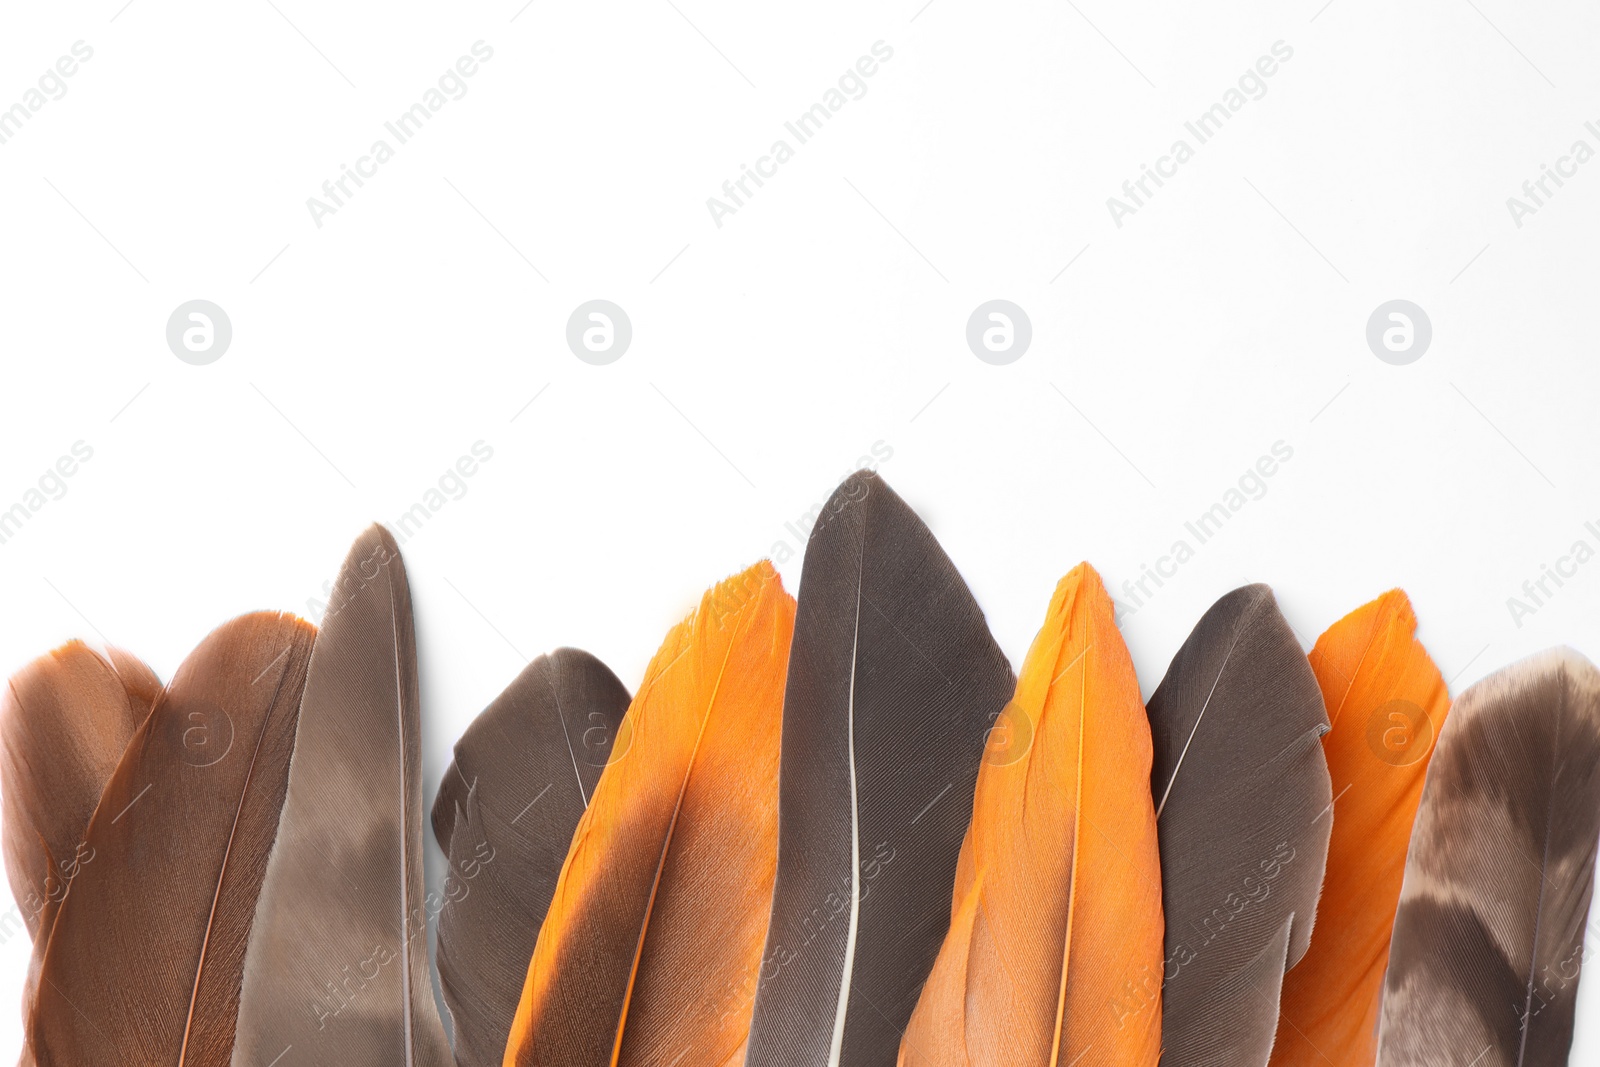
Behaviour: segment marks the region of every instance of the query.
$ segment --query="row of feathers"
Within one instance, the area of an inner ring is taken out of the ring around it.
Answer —
[[[0,718],[4,864],[35,944],[25,998],[25,1067],[492,1067],[1323,1067],[1566,1064],[1600,827],[1600,672],[1575,652],[1556,649],[1501,670],[1451,701],[1403,592],[1391,591],[1333,624],[1307,657],[1264,585],[1235,589],[1203,615],[1145,706],[1108,594],[1087,564],[1061,579],[1018,676],[1013,674],[960,575],[922,522],[878,477],[859,472],[826,505],[808,543],[798,602],[765,562],[719,584],[667,636],[634,695],[593,655],[566,648],[532,662],[464,733],[436,796],[431,827],[450,864],[442,892],[424,894],[418,690],[410,597],[397,545],[374,526],[351,549],[320,630],[285,613],[246,614],[211,633],[165,685],[132,656],[70,643],[13,677]],[[427,929],[437,919],[437,975],[454,1029],[453,1051],[432,991]]]

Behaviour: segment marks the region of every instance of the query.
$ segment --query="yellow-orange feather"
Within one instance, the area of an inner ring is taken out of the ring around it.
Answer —
[[[609,763],[576,831],[533,955],[504,1059],[506,1067],[628,1067],[731,1063],[746,1041],[775,876],[777,837],[777,785],[783,694],[796,605],[765,561],[707,592],[697,612],[668,633],[624,719]]]
[[[1082,563],[1058,583],[1045,621],[1026,658],[1013,701],[997,726],[977,781],[974,811],[957,870],[951,928],[901,1044],[900,1067],[1153,1067],[1159,1058],[1163,923],[1156,822],[1151,792],[1151,734],[1132,663],[1115,623],[1113,604],[1095,570]]]
[[[1449,707],[1449,695],[1439,671],[1415,635],[1417,619],[1404,592],[1393,589],[1339,620],[1318,639],[1309,659],[1323,693],[1332,730],[1322,739],[1336,799],[1325,879],[1308,953],[1285,977],[1271,1067],[1370,1067],[1375,1061],[1380,997],[1413,824],[1421,797],[1428,761]]]

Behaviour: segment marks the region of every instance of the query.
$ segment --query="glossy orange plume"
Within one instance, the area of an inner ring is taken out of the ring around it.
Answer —
[[[1156,821],[1151,791],[1152,736],[1132,664],[1115,623],[1113,604],[1095,570],[1082,563],[1058,583],[1045,623],[1029,651],[1012,702],[998,722],[977,781],[974,812],[958,865],[951,928],[900,1047],[900,1067],[1153,1067],[1160,1055],[1163,922]]]
[[[1397,588],[1355,610],[1325,631],[1309,656],[1324,697],[1332,730],[1322,739],[1336,801],[1325,879],[1308,953],[1285,977],[1271,1067],[1370,1067],[1375,1061],[1379,1004],[1410,838],[1433,745],[1449,709],[1449,696],[1439,671],[1414,633],[1418,622],[1406,594]]]
[[[507,1067],[721,1066],[742,1061],[776,870],[778,767],[783,694],[796,606],[769,563],[764,562],[710,590],[695,613],[668,633],[625,717],[610,758],[576,831],[532,957],[504,1060]]]

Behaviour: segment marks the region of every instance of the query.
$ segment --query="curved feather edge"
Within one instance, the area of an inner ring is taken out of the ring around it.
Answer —
[[[1376,1038],[1384,976],[1411,832],[1432,750],[1449,708],[1449,697],[1440,672],[1415,634],[1417,620],[1406,594],[1396,588],[1351,612],[1321,634],[1309,658],[1323,693],[1332,729],[1323,740],[1335,796],[1328,863],[1310,946],[1304,958],[1285,978],[1271,1067],[1323,1067],[1330,1062],[1351,1067],[1371,1067],[1376,1057]]]
[[[828,1067],[893,1064],[905,1028],[950,924],[956,865],[972,809],[973,791],[987,733],[1015,688],[1015,680],[966,584],[923,522],[877,475],[863,471],[850,476],[823,505],[806,550],[797,623],[784,702],[779,865],[745,1067]]]
[[[1475,1063],[1477,1067],[1562,1067],[1568,1060],[1600,829],[1600,673],[1584,656],[1565,648],[1540,653],[1497,672],[1466,690],[1455,703],[1433,755],[1414,829],[1389,956],[1377,1060],[1380,1067],[1424,1067],[1443,1062]]]
[[[454,1024],[457,1067],[497,1067],[502,1062],[530,960],[575,829],[614,750],[613,744],[631,696],[605,664],[586,652],[565,647],[533,661],[468,727],[442,780],[432,813],[433,826],[450,869],[438,922],[437,961],[441,987]]]
[[[783,687],[796,607],[770,564],[763,562],[709,590],[693,615],[668,633],[623,721],[628,747],[608,764],[575,833],[531,961],[504,1060],[505,1067],[624,1067],[727,1063],[745,1042],[776,861],[777,778]]]
[[[958,866],[951,928],[901,1044],[900,1067],[964,1067],[970,1065],[1154,1067],[1160,1052],[1160,984],[1163,932],[1156,825],[1150,789],[1150,729],[1130,657],[1115,626],[1113,604],[1095,570],[1083,563],[1061,580],[1019,676],[1016,694],[994,729],[978,778],[973,817]]]
[[[1311,937],[1331,829],[1332,792],[1320,738],[1330,729],[1322,696],[1307,660],[1267,586],[1254,584],[1225,595],[1204,615],[1175,657],[1148,705],[1154,751],[1151,789],[1156,800],[1166,929],[1162,1029],[1164,1067],[1265,1067],[1274,1042],[1283,974],[1304,956]]]
[[[418,683],[410,591],[398,546],[387,530],[373,525],[355,542],[344,562],[312,653],[279,830],[263,884],[245,962],[234,1067],[262,1067],[282,1058],[281,1067],[444,1067],[451,1059],[427,968],[426,926],[437,905],[423,893]]]
[[[101,796],[85,838],[86,854],[53,925],[40,973],[39,993],[29,1027],[29,1047],[39,1067],[95,1067],[133,1063],[212,1067],[226,1063],[234,1038],[242,958],[283,799],[296,719],[315,630],[289,614],[257,613],[220,626],[186,659],[130,742]]]

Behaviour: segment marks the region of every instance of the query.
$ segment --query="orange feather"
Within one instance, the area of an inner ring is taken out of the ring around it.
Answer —
[[[778,766],[783,695],[796,604],[765,561],[707,592],[697,612],[668,633],[624,719],[611,757],[576,832],[537,942],[504,1059],[507,1067],[599,1067],[733,1064],[746,1039],[776,871]]]
[[[1058,584],[1044,624],[1030,649],[1012,702],[995,728],[977,781],[974,812],[958,864],[951,927],[900,1047],[900,1067],[1153,1067],[1159,1058],[1161,1026],[1159,999],[1164,933],[1155,814],[1151,792],[1152,737],[1131,660],[1116,627],[1112,602],[1094,569],[1081,563]]]
[[[1308,953],[1285,977],[1271,1067],[1370,1067],[1375,1061],[1379,1003],[1411,833],[1432,748],[1449,708],[1449,695],[1438,669],[1414,635],[1417,621],[1405,592],[1393,589],[1334,623],[1316,642],[1309,659],[1323,693],[1332,730],[1322,739],[1336,797],[1324,886]]]

